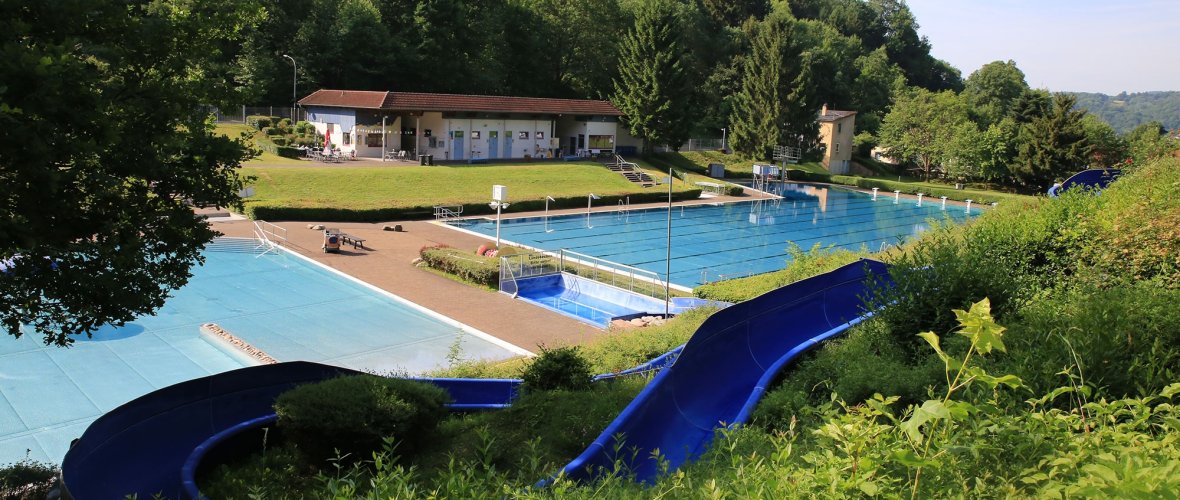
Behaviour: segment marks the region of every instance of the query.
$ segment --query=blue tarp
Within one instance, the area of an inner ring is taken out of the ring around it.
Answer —
[[[1060,184],[1056,184],[1049,189],[1048,195],[1052,197],[1057,197],[1061,193],[1075,187],[1083,187],[1098,190],[1102,190],[1121,175],[1121,169],[1088,169],[1075,174]]]

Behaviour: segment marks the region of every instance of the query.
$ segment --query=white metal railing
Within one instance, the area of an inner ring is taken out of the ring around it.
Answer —
[[[663,300],[667,298],[666,291],[669,285],[657,273],[564,249],[558,251],[559,271],[566,272],[623,289],[631,292],[649,296]]]
[[[262,250],[256,254],[256,258],[272,251],[276,251],[277,247],[288,242],[286,228],[268,222],[263,220],[256,220],[253,222],[254,228],[253,230],[255,238],[258,243],[256,250]]]
[[[434,216],[436,220],[446,220],[461,217],[463,210],[463,206],[459,205],[455,206],[449,206],[437,205],[433,207],[434,211]]]
[[[539,252],[516,254],[501,257],[500,278],[500,291],[516,296],[519,292],[517,283],[519,279],[547,275],[557,274],[565,272],[632,292],[663,300],[667,297],[668,284],[662,279],[658,273],[563,249],[555,253],[551,252]]]

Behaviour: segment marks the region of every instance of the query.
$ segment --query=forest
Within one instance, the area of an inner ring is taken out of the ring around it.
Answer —
[[[1087,110],[1110,124],[1113,128],[1121,133],[1127,132],[1144,123],[1153,121],[1161,123],[1166,129],[1173,131],[1180,129],[1180,91],[1157,91],[1159,92],[1123,93],[1112,96],[1099,93],[1073,93],[1077,98],[1079,107]]]
[[[618,106],[631,133],[646,140],[648,152],[658,145],[677,149],[690,137],[717,137],[725,127],[731,148],[748,157],[767,159],[775,145],[797,146],[818,156],[816,113],[822,107],[857,111],[856,153],[863,159],[876,147],[918,176],[958,182],[982,182],[1024,191],[1040,191],[1058,179],[1085,168],[1143,161],[1179,148],[1168,132],[1175,118],[1137,111],[1147,105],[1166,111],[1154,94],[1109,99],[1030,88],[1015,61],[993,61],[963,77],[959,69],[931,55],[931,42],[920,34],[918,21],[902,0],[744,0],[590,0],[574,3],[551,0],[344,0],[239,0],[256,14],[243,32],[243,43],[224,46],[221,73],[241,104],[284,103],[320,88],[606,99]]]

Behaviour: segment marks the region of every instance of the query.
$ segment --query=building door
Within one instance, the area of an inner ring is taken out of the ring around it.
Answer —
[[[461,130],[452,131],[452,152],[451,159],[457,160],[461,160],[465,158],[464,132]]]
[[[489,131],[488,146],[488,159],[495,159],[500,157],[498,149],[499,145],[499,131],[492,130],[494,131]]]
[[[513,142],[513,134],[510,130],[505,133],[504,141],[503,158],[513,158],[512,150]]]
[[[576,144],[576,138],[572,136],[569,139],[569,143],[568,147],[567,154],[575,154],[579,151]]]

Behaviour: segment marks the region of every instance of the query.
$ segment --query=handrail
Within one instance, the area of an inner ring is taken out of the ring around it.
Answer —
[[[655,294],[656,288],[663,293],[668,287],[669,283],[660,277],[658,273],[592,256],[561,248],[559,252],[559,271],[566,272],[566,261],[584,266],[590,266],[595,272],[595,276],[585,276],[595,281],[600,281],[596,273],[600,267],[606,272],[614,276],[627,276],[631,281],[627,287],[627,291],[636,292],[635,281],[638,280],[654,286],[650,288],[650,292],[644,294],[658,299],[661,294]],[[618,286],[613,278],[609,284]]]
[[[286,229],[262,220],[257,220],[253,221],[253,230],[255,238],[259,243],[254,250],[263,250],[255,255],[256,258],[276,250],[280,245],[270,238],[272,235],[286,242]],[[281,229],[283,233],[281,236],[270,227]],[[263,227],[262,223],[268,225]]]
[[[457,205],[447,206],[441,205],[437,205],[433,207],[434,211],[435,220],[446,220],[461,217],[463,210],[463,205]]]

